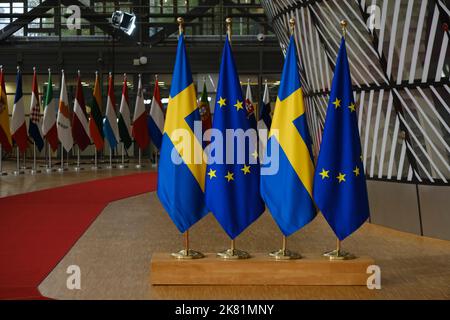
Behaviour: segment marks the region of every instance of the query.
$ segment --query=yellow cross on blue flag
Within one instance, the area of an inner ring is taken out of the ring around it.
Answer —
[[[361,147],[354,101],[352,90],[352,84],[344,37],[342,38],[335,69],[325,122],[323,136],[314,179],[314,198],[317,205],[338,238],[342,240],[359,228],[369,216],[369,209],[367,191],[363,165],[361,158]]]
[[[206,204],[231,239],[236,237],[262,214],[264,210],[264,205],[260,196],[259,184],[260,176],[260,167],[257,159],[257,138],[256,131],[254,131],[254,141],[248,141],[244,143],[234,138],[241,133],[256,129],[256,120],[253,113],[249,113],[245,108],[240,84],[228,36],[224,45],[217,92],[213,123],[212,128],[223,137],[223,151],[220,157],[215,150],[215,162],[208,164],[206,180]],[[216,134],[212,134],[212,140],[210,146],[217,144],[219,139]],[[229,136],[230,128],[233,134],[231,139],[225,139]],[[232,150],[233,157],[229,156]],[[249,160],[254,156],[253,161]]]
[[[204,216],[207,212],[204,201],[204,184],[206,164],[203,160],[203,154],[202,143],[194,133],[194,121],[202,121],[197,106],[196,93],[184,42],[184,37],[181,33],[178,40],[177,52],[165,122],[160,153],[160,159],[158,173],[158,186],[157,191],[158,197],[179,231],[183,233]]]
[[[274,174],[267,174],[261,175],[261,194],[275,221],[284,235],[288,236],[310,222],[316,215],[316,210],[312,198],[314,167],[311,149],[311,141],[307,124],[301,84],[298,69],[296,47],[294,37],[291,36],[287,52],[274,113],[267,146],[264,159],[271,156],[271,151],[277,148],[279,155],[278,171]],[[262,168],[266,167],[270,164],[263,160]]]

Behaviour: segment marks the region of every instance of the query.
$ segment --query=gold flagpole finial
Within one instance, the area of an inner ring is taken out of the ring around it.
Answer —
[[[184,19],[182,17],[178,17],[177,20],[177,22],[179,26],[179,34],[181,35],[184,31]]]
[[[345,19],[343,21],[342,19],[340,23],[342,30],[343,36],[345,39],[347,30],[348,23]]]
[[[290,30],[291,35],[295,34],[294,33],[295,24],[295,20],[296,19],[292,18],[289,20]]]
[[[232,19],[229,17],[225,19],[227,31],[227,34],[229,42],[231,43],[232,26]]]

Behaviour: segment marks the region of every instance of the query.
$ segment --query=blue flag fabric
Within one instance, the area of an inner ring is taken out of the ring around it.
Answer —
[[[213,123],[212,128],[221,132],[223,139],[223,154],[221,159],[215,154],[216,162],[208,165],[206,172],[206,203],[222,227],[232,240],[236,237],[262,214],[264,207],[259,191],[260,169],[257,159],[257,141],[255,132],[255,141],[246,140],[244,144],[239,145],[237,138],[226,140],[226,130],[231,129],[243,131],[256,128],[256,120],[253,114],[249,114],[244,106],[244,101],[232,51],[227,37],[224,46],[220,71]],[[233,161],[225,161],[229,150],[234,150],[234,156]],[[215,135],[212,133],[212,141],[208,148],[212,147],[217,143]],[[238,157],[238,150],[243,157]],[[250,162],[251,156],[255,160]]]
[[[342,240],[351,234],[361,226],[369,216],[368,198],[361,153],[361,147],[355,107],[352,90],[352,84],[344,37],[339,50],[328,106],[322,141],[315,173],[313,194],[317,205],[323,214],[338,238]]]
[[[186,52],[183,35],[179,35],[177,52],[163,134],[160,153],[157,194],[161,202],[179,231],[183,233],[199,220],[207,214],[204,198],[204,190],[206,163],[202,161],[195,161],[203,158],[202,144],[194,132],[194,121],[202,121],[197,105],[196,93]]]
[[[270,156],[272,148],[278,148],[279,158],[278,171],[274,174],[261,175],[261,194],[274,219],[282,232],[287,237],[314,219],[316,212],[312,197],[314,170],[313,158],[311,151],[311,141],[307,124],[302,90],[298,68],[298,63],[294,37],[292,35],[287,52],[270,132],[265,156]],[[269,163],[263,163],[263,167],[267,167]]]

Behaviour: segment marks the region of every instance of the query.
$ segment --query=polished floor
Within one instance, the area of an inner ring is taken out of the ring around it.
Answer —
[[[393,230],[368,223],[343,243],[345,249],[355,254],[372,256],[381,269],[382,290],[370,290],[365,287],[260,286],[169,286],[153,287],[149,285],[149,266],[152,252],[176,252],[182,245],[182,239],[160,204],[155,193],[149,193],[111,203],[42,283],[38,288],[44,296],[59,299],[432,299],[450,299],[450,242],[421,237]],[[121,175],[137,171],[132,168],[125,169],[73,172],[20,176],[0,177],[0,192],[2,196],[116,175]],[[277,249],[280,243],[280,235],[269,214],[265,213],[237,239],[237,246],[251,252],[266,252]],[[312,223],[292,236],[288,243],[289,247],[300,252],[322,252],[333,247],[335,240],[324,219],[319,215]],[[209,215],[191,229],[191,242],[193,247],[204,252],[216,252],[228,246],[229,241],[213,217]],[[66,271],[69,265],[78,265],[81,270],[81,290],[68,290],[66,284],[68,275]]]

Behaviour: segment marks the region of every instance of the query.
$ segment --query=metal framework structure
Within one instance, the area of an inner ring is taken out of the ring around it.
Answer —
[[[186,30],[189,35],[220,35],[224,33],[223,24],[225,17],[235,17],[236,27],[236,34],[248,35],[260,32],[267,34],[271,29],[267,22],[267,18],[264,13],[259,0],[138,0],[120,1],[68,0],[18,0],[14,1],[0,1],[0,41],[4,41],[13,36],[38,37],[53,36],[57,37],[82,36],[109,36],[120,37],[123,42],[137,42],[154,45],[163,41],[177,30],[177,26],[173,23],[178,16],[184,17]],[[128,36],[112,27],[109,20],[114,10],[136,13],[138,26],[134,36]],[[66,22],[70,20],[73,13],[71,5],[80,8],[81,28],[71,30],[66,27]]]
[[[283,51],[287,48],[289,37],[289,18],[296,19],[296,40],[300,61],[299,66],[306,99],[309,125],[317,152],[325,117],[333,71],[342,32],[339,23],[343,19],[348,20],[347,44],[355,97],[358,104],[358,119],[366,174],[369,178],[396,181],[447,185],[450,180],[450,77],[449,21],[450,9],[448,2],[440,0],[315,0],[262,0],[262,4],[273,25]]]

